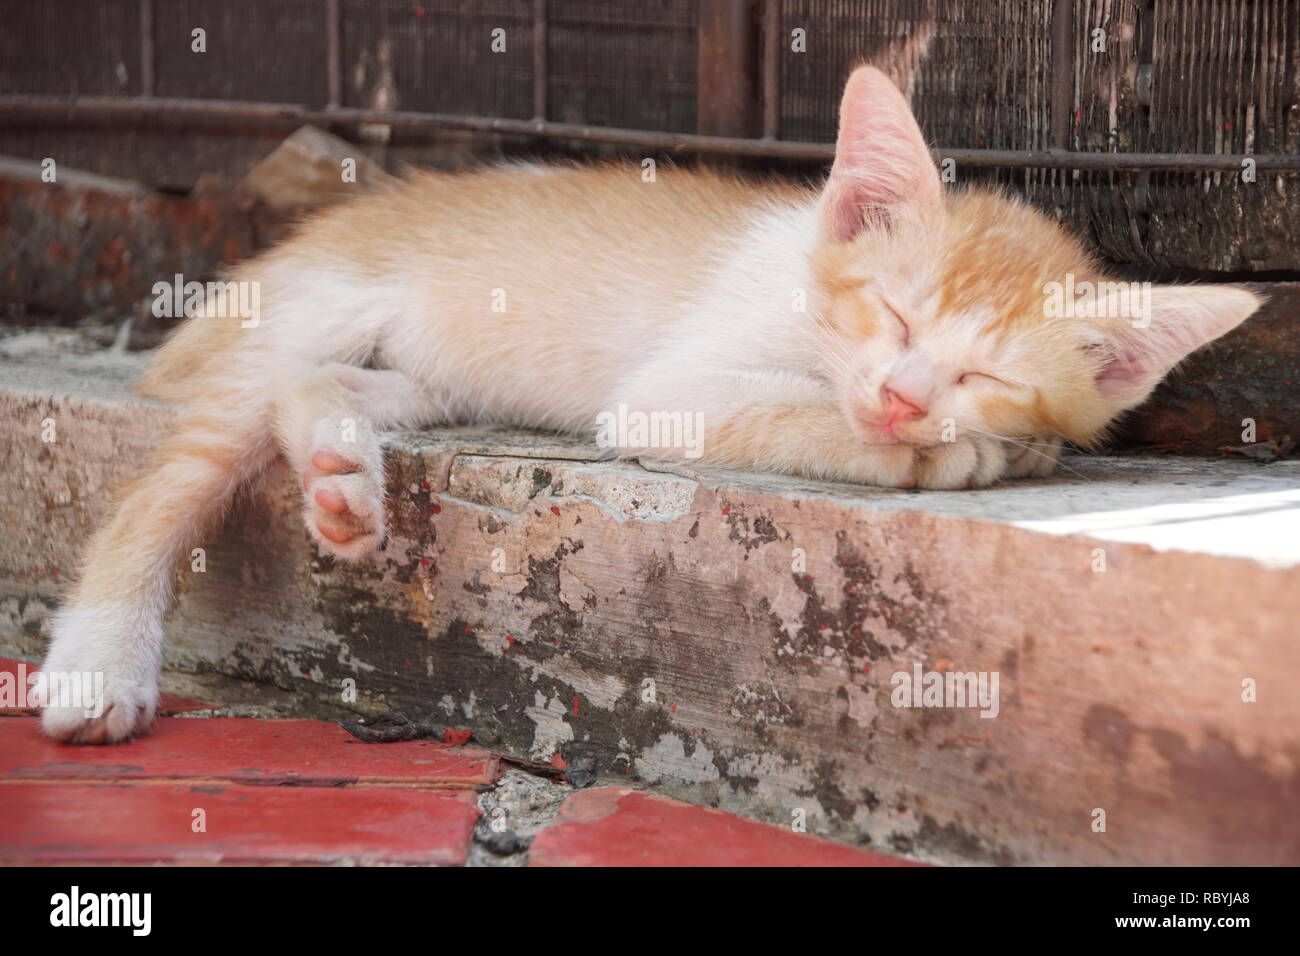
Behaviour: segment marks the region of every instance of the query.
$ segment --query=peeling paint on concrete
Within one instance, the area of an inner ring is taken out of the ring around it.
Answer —
[[[673,521],[687,513],[694,495],[694,483],[678,477],[637,471],[617,463],[585,462],[578,466],[565,462],[549,463],[544,470],[517,458],[490,458],[463,454],[456,459],[449,477],[448,494],[461,500],[515,513],[523,513],[537,498],[552,499],[575,498],[593,503],[618,520]]]
[[[850,682],[843,685],[841,689],[847,701],[847,715],[859,728],[867,729],[874,723],[877,713],[877,691],[873,688],[864,688],[855,683]]]
[[[525,713],[535,724],[536,728],[529,754],[531,759],[542,761],[548,760],[558,752],[562,745],[574,739],[574,730],[566,720],[566,709],[563,702],[557,697],[549,698],[541,691],[537,691],[532,705],[525,708]]]
[[[611,710],[627,690],[627,683],[616,675],[589,670],[565,654],[536,665],[535,672],[547,675],[572,687],[580,698],[603,710]]]
[[[662,735],[655,744],[642,752],[635,762],[635,769],[643,780],[652,785],[666,780],[694,784],[721,779],[721,775],[714,763],[714,754],[698,740],[689,743],[679,734],[668,733]]]

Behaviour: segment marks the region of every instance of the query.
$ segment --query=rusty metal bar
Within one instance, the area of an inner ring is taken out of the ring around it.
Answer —
[[[141,76],[140,83],[142,97],[153,97],[155,88],[154,0],[140,0],[140,66]]]
[[[548,91],[549,77],[548,54],[548,19],[547,0],[534,0],[533,9],[533,114],[535,120],[545,121],[548,113]]]
[[[1073,101],[1074,48],[1073,39],[1073,9],[1075,0],[1055,0],[1053,11],[1053,29],[1051,41],[1052,61],[1052,107],[1050,120],[1053,148],[1060,150],[1069,150],[1074,106]]]
[[[780,55],[782,47],[781,32],[780,0],[764,0],[761,37],[763,62],[762,99],[763,135],[766,139],[776,139],[779,134],[780,108]]]
[[[717,154],[828,162],[834,155],[834,144],[753,139],[590,126],[544,121],[352,108],[326,109],[290,104],[254,103],[165,98],[70,97],[11,95],[0,97],[0,116],[45,119],[76,119],[82,117],[123,120],[198,119],[246,121],[282,125],[335,122],[380,124],[411,129],[453,129],[531,137],[566,139],[644,147],[671,152]],[[1244,160],[1251,160],[1257,170],[1300,171],[1300,155],[1283,155],[1116,153],[1087,153],[1055,150],[1037,151],[970,149],[933,149],[935,159],[951,158],[961,165],[977,167],[1184,171],[1241,170]]]
[[[343,60],[342,37],[342,17],[341,0],[326,0],[325,8],[327,45],[328,107],[337,108],[343,104]]]
[[[751,137],[758,131],[757,86],[756,66],[758,39],[757,23],[753,0],[697,0],[697,130],[700,134],[729,137]]]

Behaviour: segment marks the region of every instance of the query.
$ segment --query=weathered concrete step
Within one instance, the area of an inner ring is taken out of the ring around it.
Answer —
[[[454,431],[393,435],[389,445],[390,547],[370,563],[347,567],[315,555],[299,523],[295,482],[285,473],[240,503],[223,533],[205,542],[206,573],[181,572],[167,660],[172,669],[232,673],[339,703],[354,680],[360,709],[392,709],[473,729],[478,743],[535,760],[555,760],[638,779],[665,793],[781,824],[804,818],[808,832],[932,862],[1300,863],[1300,820],[1293,814],[1300,736],[1300,507],[1300,463],[1071,458],[1072,474],[975,492],[903,493],[727,472],[663,474],[595,459],[594,449],[561,438]],[[80,544],[105,511],[111,486],[130,475],[164,426],[168,411],[124,397],[135,359],[89,355],[54,360],[38,348],[0,367],[4,468],[0,536],[0,651],[39,657],[44,622]],[[895,674],[998,674],[996,717],[969,707],[894,707]],[[57,422],[58,442],[41,442],[41,422]]]

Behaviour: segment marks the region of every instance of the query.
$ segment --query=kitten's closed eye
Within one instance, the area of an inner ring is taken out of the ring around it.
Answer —
[[[974,371],[968,371],[958,376],[957,380],[957,384],[964,385],[974,382],[981,381],[989,382],[1010,388],[1015,388],[1024,387],[1014,383],[1010,382],[989,373]]]
[[[911,331],[909,325],[903,317],[899,309],[886,299],[882,298],[879,300],[896,321],[901,329],[902,340],[904,347],[910,343]]]

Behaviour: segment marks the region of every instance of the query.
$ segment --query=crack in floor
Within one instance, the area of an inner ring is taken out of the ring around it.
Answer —
[[[478,805],[482,813],[476,824],[466,866],[528,866],[531,843],[535,836],[553,822],[563,801],[576,791],[574,787],[507,765],[494,787],[479,794]]]

